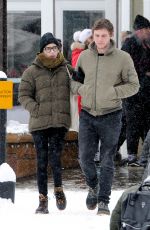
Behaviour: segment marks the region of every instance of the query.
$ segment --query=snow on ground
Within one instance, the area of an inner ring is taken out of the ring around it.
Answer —
[[[38,192],[34,190],[30,190],[26,188],[27,189],[16,189],[15,200],[14,204],[9,200],[4,199],[0,198],[0,223],[1,229],[10,230],[10,229],[15,230],[20,230],[34,229],[39,230],[43,229],[64,230],[75,230],[79,229],[86,230],[109,230],[109,224],[110,216],[100,216],[96,215],[97,210],[90,211],[86,208],[85,201],[87,195],[87,191],[68,191],[70,190],[65,191],[67,199],[67,207],[64,211],[60,211],[56,208],[55,201],[52,190],[50,190],[49,199],[49,214],[41,215],[43,214],[35,214],[34,212],[38,205]],[[113,191],[112,193],[110,205],[109,206],[111,211],[113,209],[116,203],[122,192],[123,191]]]
[[[7,133],[19,134],[28,133],[29,133],[28,126],[28,124],[22,124],[18,121],[13,120],[9,120],[7,123],[7,129],[6,127]]]
[[[15,194],[15,201],[14,205],[10,200],[0,198],[0,228],[7,230],[25,230],[29,229],[44,230],[50,229],[57,230],[80,230],[78,229],[87,230],[109,230],[109,226],[110,216],[100,216],[96,215],[97,210],[91,211],[86,209],[85,200],[87,195],[87,191],[82,191],[81,189],[78,191],[68,191],[70,190],[65,191],[67,199],[67,207],[64,211],[60,211],[56,208],[55,201],[52,190],[50,190],[49,199],[49,214],[42,215],[40,214],[35,214],[35,210],[38,205],[38,192],[32,189],[24,188],[26,189],[16,189]],[[7,125],[7,133],[20,133],[18,134],[28,133],[28,125],[19,123],[18,121],[10,120]],[[113,210],[118,199],[122,193],[122,191],[112,191],[111,201],[109,206],[111,211]]]

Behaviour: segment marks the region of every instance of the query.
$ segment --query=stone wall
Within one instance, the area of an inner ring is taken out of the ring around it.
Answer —
[[[16,177],[19,178],[34,175],[36,174],[36,154],[32,137],[30,134],[7,134],[6,140],[7,144],[6,153],[7,151],[6,158],[6,162],[12,167],[16,174]],[[78,155],[77,134],[76,132],[68,132],[67,136],[66,137],[65,146],[63,151],[62,160],[62,167],[65,168],[75,168],[79,167],[77,156]],[[51,170],[50,167],[49,170]]]

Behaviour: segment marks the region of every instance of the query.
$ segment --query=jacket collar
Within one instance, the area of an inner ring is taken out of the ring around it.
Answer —
[[[33,62],[33,64],[38,66],[42,68],[45,67],[49,69],[53,69],[57,68],[57,67],[65,64],[66,62],[66,61],[62,53],[59,53],[57,58],[55,60],[47,58],[42,54],[44,53],[38,53],[38,54]]]
[[[115,48],[115,44],[114,40],[110,39],[110,45],[106,52],[105,51],[104,56],[106,56],[114,52]],[[95,42],[94,41],[89,45],[89,49],[93,51],[94,53],[98,54],[97,48]]]

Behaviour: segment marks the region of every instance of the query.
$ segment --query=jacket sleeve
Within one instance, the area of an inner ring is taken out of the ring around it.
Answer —
[[[18,100],[23,107],[30,112],[31,116],[33,113],[35,117],[36,113],[37,114],[39,106],[35,99],[35,84],[32,75],[31,75],[29,70],[27,68],[23,74],[19,87]]]
[[[139,82],[137,74],[135,69],[134,66],[133,62],[129,54],[126,53],[124,60],[122,72],[122,83],[117,85],[114,87],[116,92],[117,98],[126,98],[131,96],[137,93],[139,89]]]
[[[135,42],[131,41],[131,38],[127,38],[123,44],[122,48],[121,46],[121,50],[122,50],[130,54],[131,58],[132,56],[132,52],[136,47],[135,46]]]
[[[147,134],[146,138],[145,138],[143,146],[141,155],[140,156],[139,162],[145,167],[146,167],[147,163],[150,158],[149,154],[150,156],[150,129],[149,132]]]
[[[72,79],[71,82],[71,90],[73,94],[78,95],[78,91],[79,89],[82,85],[82,83],[78,81]],[[76,71],[78,71],[79,68],[80,70],[80,56],[77,63]]]
[[[74,71],[72,75],[72,79],[75,81],[79,82],[83,84],[84,82],[85,75],[80,67],[79,67],[78,71]]]
[[[120,230],[121,226],[121,204],[122,196],[121,196],[116,205],[113,211],[112,212],[110,220],[110,230]]]

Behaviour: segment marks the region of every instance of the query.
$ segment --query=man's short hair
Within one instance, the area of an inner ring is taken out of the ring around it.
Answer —
[[[114,28],[112,23],[107,19],[101,18],[102,19],[98,19],[97,22],[96,20],[92,28],[92,32],[96,31],[94,30],[104,29],[108,30],[111,35],[114,31]]]

